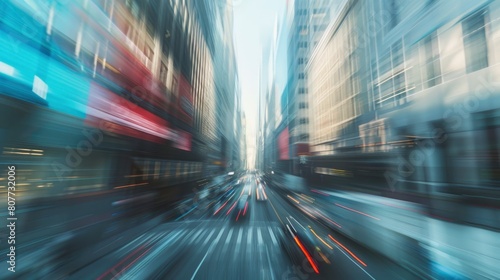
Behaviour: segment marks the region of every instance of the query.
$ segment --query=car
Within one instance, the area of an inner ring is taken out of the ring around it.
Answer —
[[[265,189],[262,183],[259,183],[257,187],[256,188],[256,195],[257,201],[266,201],[268,199],[267,195],[265,191]]]
[[[281,245],[290,258],[292,262],[303,267],[306,262],[308,265],[307,271],[311,274],[320,274],[325,261],[326,256],[325,251],[320,248],[324,248],[313,235],[312,231],[307,227],[305,227],[300,224],[292,217],[284,219],[283,234],[281,240]]]
[[[237,202],[236,201],[235,209],[233,209],[233,218],[235,222],[241,221],[248,218],[249,214],[249,195],[247,194],[243,194],[243,196],[242,194]]]

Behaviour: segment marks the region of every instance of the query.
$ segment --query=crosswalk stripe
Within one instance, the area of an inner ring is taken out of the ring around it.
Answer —
[[[249,227],[248,231],[247,240],[247,244],[251,244],[253,231],[252,232],[253,227]]]
[[[158,234],[153,238],[148,241],[152,243],[155,242],[160,239],[164,238],[164,237],[169,235],[173,232],[163,232],[165,233],[160,233]],[[183,231],[182,229],[181,231]]]
[[[232,228],[229,232],[225,242],[225,244],[229,244],[229,243],[232,236],[233,230]]]
[[[220,232],[216,239],[215,239],[214,243],[217,244],[219,241],[221,237],[225,230],[224,227]]]
[[[176,242],[176,245],[179,246],[186,246],[183,244],[191,244],[195,243],[194,236],[196,236],[198,233],[199,232],[194,229],[190,230],[189,230],[179,238],[178,242]]]
[[[196,235],[192,238],[192,242],[195,243],[197,243],[200,239],[197,238],[200,236],[201,233],[201,235],[208,230],[204,229],[199,229]]]
[[[156,235],[152,234],[148,234],[144,239],[142,239],[146,233],[143,234],[132,241],[128,243],[117,251],[120,252],[124,251],[128,248],[134,245],[135,243],[136,242],[145,243]]]
[[[238,246],[241,242],[242,236],[242,229],[240,228],[237,240],[237,241]]]
[[[277,239],[276,241],[275,235],[271,228],[272,227],[268,227],[268,230],[270,234],[272,241],[275,246],[278,246]]]
[[[257,232],[258,240],[259,245],[263,245],[263,240],[261,232],[261,229],[259,228],[257,228]]]
[[[205,244],[208,243],[208,242],[213,234],[214,234],[215,230],[214,228],[212,231],[206,239],[203,244],[203,245],[207,245]]]

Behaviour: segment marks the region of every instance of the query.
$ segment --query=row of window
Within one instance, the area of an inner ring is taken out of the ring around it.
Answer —
[[[300,41],[302,42],[298,42],[298,48],[307,48],[308,46],[308,42],[304,41]]]
[[[308,10],[306,9],[299,9],[296,11],[296,15],[301,16],[307,15],[308,14]]]
[[[308,93],[308,89],[306,88],[299,88],[298,93],[299,94],[307,94]]]
[[[308,62],[308,59],[306,58],[298,58],[298,65],[301,65]]]
[[[290,138],[292,143],[299,142],[308,142],[310,138],[309,134],[307,133],[303,133],[297,136],[291,136]]]
[[[322,31],[326,30],[327,25],[325,24],[321,25],[314,25],[313,28],[314,32],[318,31]]]
[[[413,69],[407,73],[403,72],[397,73],[379,84],[375,84],[374,91],[378,95],[376,107],[392,106],[404,103],[406,96],[425,88],[430,88],[443,83],[443,76],[450,72],[443,68],[442,60],[446,62],[446,57],[451,55],[448,53],[441,53],[440,41],[437,32],[435,31],[421,40],[417,48],[405,50],[408,57],[416,56],[420,58],[418,63],[423,67]],[[462,20],[462,35],[465,58],[465,69],[466,73],[471,73],[485,68],[489,66],[488,57],[488,46],[485,28],[485,10],[481,10]],[[391,69],[398,68],[403,64],[405,60],[403,42],[400,40],[390,47],[390,51],[379,59],[380,73],[389,73]],[[416,75],[411,71],[421,71],[421,75]],[[405,85],[407,78],[409,86]],[[420,79],[414,77],[421,77],[421,81]]]
[[[143,168],[136,170],[134,175],[141,175],[142,180],[156,180],[162,178],[181,178],[194,177],[201,174],[202,170],[202,163],[200,162],[172,161],[160,160],[145,160],[139,165]]]
[[[313,9],[313,13],[316,14],[323,14],[327,12],[327,9],[325,8],[321,8],[317,9]]]

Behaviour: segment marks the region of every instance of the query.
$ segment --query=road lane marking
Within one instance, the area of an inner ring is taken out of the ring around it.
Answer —
[[[372,279],[375,280],[377,280],[372,276],[364,269],[346,253],[338,246],[335,243],[334,246],[337,247],[337,249],[341,252],[353,263],[357,266],[367,275]]]
[[[273,204],[269,198],[268,200],[273,209],[275,213],[282,225],[284,225],[284,224],[277,212]]]
[[[233,230],[232,228],[229,232],[225,242],[225,244],[229,244],[229,243],[232,236]]]
[[[268,226],[268,230],[270,234],[272,241],[275,246],[279,246],[278,245],[277,241],[274,235],[274,233],[271,228],[271,227]]]
[[[288,221],[290,225],[295,232],[297,232],[297,231],[293,225],[288,218],[287,216],[286,218]]]
[[[267,260],[268,260],[269,265],[271,273],[271,279],[274,280],[274,273],[273,268],[269,254],[268,246],[266,245],[265,249],[266,249]]]
[[[305,232],[306,230],[306,228],[299,223],[293,216],[290,216],[290,218],[291,218],[298,224],[302,227]]]
[[[193,280],[195,277],[197,273],[201,267],[206,258],[211,251],[213,247],[214,247],[216,243],[214,242],[213,242],[208,249],[205,255],[194,272],[191,278],[191,280]]]
[[[338,241],[335,239],[330,235],[327,236],[338,245],[341,247],[354,258],[360,263],[364,266],[366,267],[367,265],[358,257],[346,247]]]

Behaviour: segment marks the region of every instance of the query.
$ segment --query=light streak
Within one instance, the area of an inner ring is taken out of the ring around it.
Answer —
[[[370,215],[354,209],[341,205],[337,203],[334,204],[336,205],[350,211],[366,216],[376,220],[381,220],[378,218]]]

